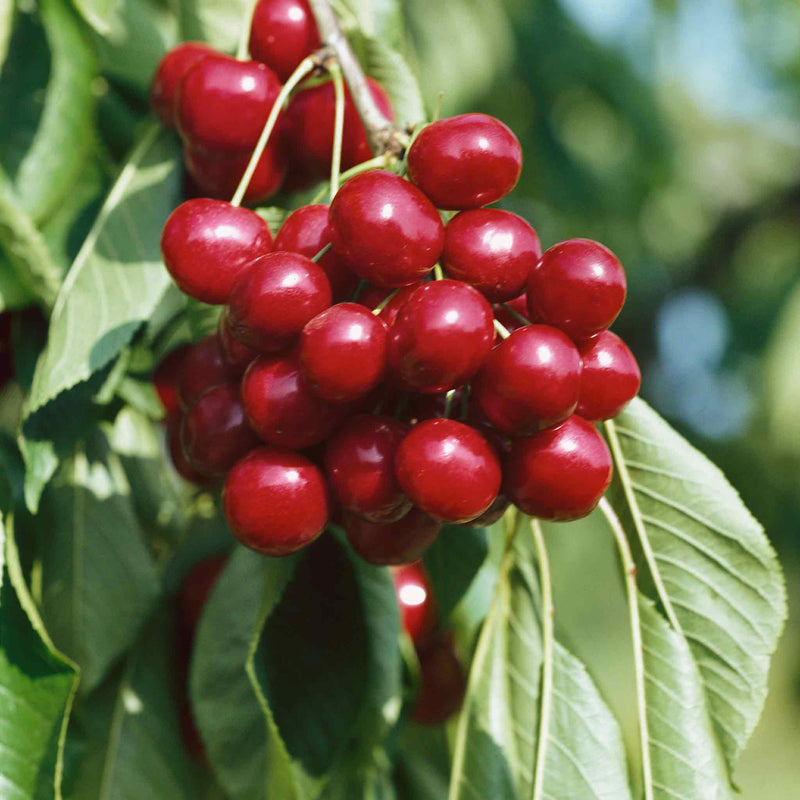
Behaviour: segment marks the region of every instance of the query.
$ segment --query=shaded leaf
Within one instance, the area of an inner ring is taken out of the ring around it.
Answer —
[[[236,49],[245,24],[246,16],[252,7],[252,0],[181,0],[179,7],[180,38],[184,40],[199,40],[207,42],[223,52],[233,53]]]
[[[8,50],[8,46],[11,35],[13,29],[15,12],[15,4],[13,0],[0,0],[0,69],[2,69]]]

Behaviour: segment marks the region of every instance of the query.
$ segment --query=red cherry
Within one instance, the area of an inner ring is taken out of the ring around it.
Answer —
[[[470,113],[437,121],[425,127],[418,135],[408,152],[407,164],[409,177],[430,199],[439,209],[472,209],[495,202],[510,192],[519,180],[522,164],[522,149],[514,133],[497,118],[478,113]]]
[[[476,209],[459,213],[447,224],[442,263],[449,277],[468,283],[476,288],[491,302],[504,302],[513,299],[525,289],[530,271],[535,267],[542,253],[539,238],[534,229],[524,219],[510,212],[496,209]]]
[[[387,325],[363,306],[353,303],[341,303],[325,310],[308,322],[302,331],[300,343],[300,359],[306,377],[320,396],[329,401],[336,402],[353,401],[371,392],[380,382],[386,367]]]
[[[581,345],[580,350],[583,361],[579,402],[576,413],[590,421],[606,420],[617,416],[638,393],[641,382],[641,373],[635,357],[620,337],[609,331],[603,331]]]
[[[499,430],[510,435],[525,435],[561,422],[574,412],[578,399],[580,387],[581,361],[578,349],[570,339],[558,329],[543,325],[533,325],[520,328],[495,347],[489,355],[473,387],[474,401],[490,423]]]
[[[176,472],[186,481],[200,487],[206,488],[214,484],[214,479],[200,473],[190,464],[183,447],[181,440],[181,432],[183,421],[183,414],[176,413],[167,418],[166,429],[166,443],[171,462]]]
[[[396,475],[401,488],[413,503],[434,518],[444,522],[461,523],[469,521],[483,514],[496,499],[501,485],[500,462],[493,448],[481,434],[468,425],[449,419],[425,420],[415,426],[399,446],[395,460]]]
[[[299,362],[295,357],[261,357],[251,364],[246,373],[242,385],[242,395],[245,412],[254,430],[268,443],[295,449],[310,447],[323,441],[338,427],[349,409],[343,406],[335,406],[326,402],[313,391],[303,377]]]
[[[451,635],[443,635],[418,652],[421,676],[420,690],[412,714],[413,719],[421,725],[442,725],[461,708],[466,691],[466,678],[464,670],[456,654]]]
[[[275,250],[297,253],[313,259],[330,241],[328,225],[328,206],[320,204],[301,206],[290,214],[283,223],[275,239]],[[360,279],[329,249],[317,262],[329,279],[334,302],[341,302],[351,299]]]
[[[192,344],[184,343],[171,350],[159,363],[153,373],[153,381],[154,387],[167,416],[180,411],[180,401],[178,391],[178,385],[185,360],[192,348]]]
[[[178,385],[178,393],[183,408],[191,407],[208,389],[221,385],[233,382],[237,376],[226,363],[218,336],[212,334],[196,342],[187,353],[184,359]]]
[[[375,523],[346,511],[344,515],[344,527],[350,544],[355,552],[367,562],[376,565],[393,565],[409,563],[418,560],[435,540],[443,525],[418,509],[412,508],[401,519],[387,523]]]
[[[410,505],[394,475],[394,460],[397,449],[409,429],[408,425],[388,417],[363,414],[351,418],[329,442],[325,453],[325,470],[329,485],[345,509],[373,522],[392,522],[408,513]]]
[[[177,120],[180,135],[193,149],[210,151],[216,155],[244,155],[253,150],[261,134],[270,111],[281,89],[277,76],[266,65],[253,61],[241,61],[218,53],[198,61],[185,75],[180,85],[177,104]]]
[[[161,249],[164,262],[174,281],[183,292],[200,301],[212,304],[222,304],[227,301],[234,279],[251,261],[269,252],[272,248],[272,238],[266,222],[258,215],[248,209],[234,206],[226,202],[204,198],[185,201],[169,216],[162,233]]]
[[[283,139],[292,172],[302,176],[311,183],[328,178],[331,168],[335,118],[335,90],[332,82],[328,81],[297,93],[292,99],[286,111],[282,126]],[[372,154],[364,127],[348,89],[345,88],[345,110],[342,149],[342,168],[346,170],[371,158]],[[374,80],[367,78],[368,87],[375,103],[386,118],[391,121],[393,117],[391,103],[384,89]]]
[[[218,556],[200,561],[183,579],[177,598],[177,609],[179,625],[192,637],[196,629],[205,606],[227,562],[227,556]]]
[[[541,321],[559,328],[578,342],[610,326],[621,310],[626,297],[626,280],[623,268],[616,256],[602,244],[587,239],[572,239],[553,246],[545,252],[536,268],[530,274],[528,285],[528,306],[531,314]]]
[[[466,526],[473,528],[482,528],[491,526],[500,520],[504,515],[510,504],[509,500],[505,495],[501,493],[484,513],[470,522],[465,523]]]
[[[239,377],[243,375],[249,365],[259,356],[259,352],[241,342],[233,336],[228,319],[227,308],[220,317],[217,334],[223,357],[231,373]]]
[[[328,521],[328,506],[327,491],[322,474],[312,462],[297,453],[273,447],[262,447],[251,452],[235,465],[228,474],[223,493],[223,509],[229,526],[236,537],[244,545],[267,556],[283,556],[297,551],[308,545],[322,533]]]
[[[499,304],[494,306],[494,311],[495,317],[510,333],[519,328],[538,321],[530,318],[529,312],[527,306],[527,292],[523,293],[502,305]],[[507,306],[528,322],[524,322],[512,313],[504,306]]]
[[[393,324],[401,308],[413,293],[423,283],[416,283],[394,290],[372,286],[366,286],[358,296],[357,302],[373,311],[391,295],[392,296],[377,315],[389,326]]]
[[[200,473],[214,477],[222,477],[244,455],[259,444],[258,439],[246,420],[240,396],[239,386],[230,384],[209,389],[185,414],[181,434],[181,440],[189,462]]]
[[[428,575],[422,563],[410,563],[390,570],[394,585],[403,628],[417,648],[425,645],[438,627],[438,616],[432,586]]]
[[[406,388],[423,392],[442,392],[466,383],[475,375],[491,349],[494,336],[492,308],[479,292],[466,284],[452,280],[439,280],[420,286],[403,304],[390,330],[388,354],[390,369]]]
[[[322,269],[310,259],[295,253],[275,252],[254,260],[234,281],[230,294],[228,311],[230,330],[240,341],[263,352],[277,352],[292,345],[308,322],[331,305],[331,292],[330,285]]]
[[[612,459],[606,443],[591,423],[574,415],[558,426],[542,431],[530,437],[514,440],[510,454],[504,464],[505,489],[511,501],[527,514],[543,519],[566,521],[584,517],[594,509],[610,484],[612,473]]]
[[[431,270],[441,255],[444,239],[444,227],[437,211],[426,197],[409,182],[387,171],[373,170],[354,177],[344,184],[335,197],[330,208],[330,230],[333,249],[357,275],[376,285],[391,288],[407,285],[418,281]]]
[[[205,44],[198,42],[187,42],[178,45],[166,53],[159,63],[150,88],[150,102],[152,110],[166,128],[175,128],[176,97],[179,84],[189,69],[202,59],[210,55],[218,55],[212,48]]]
[[[259,0],[253,13],[249,44],[249,51],[252,58],[269,66],[277,75],[281,82],[286,82],[302,60],[320,47],[320,40],[315,21],[307,0]]]

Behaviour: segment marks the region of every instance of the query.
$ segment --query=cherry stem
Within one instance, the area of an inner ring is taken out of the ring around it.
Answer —
[[[310,259],[316,263],[320,261],[323,256],[330,250],[332,246],[330,242],[321,248],[319,252],[318,252]]]
[[[502,303],[501,306],[512,316],[523,325],[530,325],[531,321],[518,312],[512,307],[507,303]]]
[[[497,333],[504,339],[508,338],[511,335],[507,328],[500,323],[497,319],[493,320],[494,327]]]
[[[269,115],[246,169],[231,201],[232,205],[237,206],[241,204],[254,173],[267,145],[285,103],[296,86],[311,72],[319,66],[319,57],[315,54],[304,59],[298,66],[283,86],[272,107]]]
[[[351,178],[357,175],[375,169],[388,168],[397,160],[393,153],[388,152],[364,162],[363,162],[340,174],[338,182],[340,186]],[[311,199],[310,204],[315,204],[320,203],[331,190],[329,185],[325,184],[321,190]]]
[[[342,72],[338,63],[333,59],[328,66],[328,70],[332,78],[335,92],[335,106],[334,133],[330,184],[330,201],[332,201],[339,187],[343,139],[343,133],[345,110],[345,96]]]
[[[441,266],[438,262],[434,267],[433,271],[435,280],[444,280],[444,274]]]
[[[445,400],[444,417],[449,419],[450,417],[451,411],[455,396],[456,390],[452,389],[447,392]]]
[[[398,292],[400,289],[395,289],[388,294],[372,311],[374,315],[378,316]]]
[[[249,41],[251,34],[253,19],[255,10],[258,0],[252,0],[249,4],[249,10],[244,20],[242,32],[240,36],[236,54],[236,59],[240,61],[248,60]]]

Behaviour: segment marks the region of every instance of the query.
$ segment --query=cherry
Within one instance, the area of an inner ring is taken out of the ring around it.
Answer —
[[[189,408],[210,388],[229,383],[235,380],[238,375],[230,368],[225,360],[219,338],[213,334],[197,341],[185,355],[178,384],[178,393],[183,408]]]
[[[523,326],[538,321],[534,319],[531,319],[527,305],[527,293],[524,292],[503,305],[499,305],[494,306],[494,311],[495,317],[510,333]],[[508,309],[510,308],[517,314],[529,322],[524,322]]]
[[[332,202],[329,217],[332,248],[357,275],[378,286],[395,288],[417,282],[432,269],[441,255],[444,239],[444,227],[437,211],[426,197],[413,185],[396,175],[385,170],[372,170],[356,176],[343,185]]]
[[[320,204],[301,206],[288,216],[281,227],[275,239],[275,250],[297,253],[313,259],[325,246],[331,244],[328,226],[328,206]],[[330,249],[321,256],[317,262],[326,274],[330,283],[334,302],[343,302],[352,296],[359,282],[359,278]]]
[[[409,177],[430,199],[440,209],[470,209],[493,203],[508,194],[518,181],[522,165],[522,152],[520,144],[513,132],[497,118],[478,113],[470,113],[437,121],[423,128],[409,149],[407,163]]]
[[[166,439],[167,449],[173,466],[176,471],[184,480],[197,486],[205,488],[213,485],[214,480],[208,476],[202,474],[191,465],[184,450],[181,440],[181,432],[183,421],[183,414],[176,413],[167,418],[166,429]]]
[[[431,516],[443,522],[460,523],[467,522],[483,514],[496,499],[501,485],[500,462],[493,448],[481,434],[468,425],[449,419],[425,420],[415,426],[399,446],[395,459],[396,476],[402,489],[413,503]]]
[[[178,391],[178,386],[184,362],[192,348],[192,344],[184,343],[174,348],[159,362],[153,373],[153,381],[154,387],[167,416],[174,414],[180,410],[180,401]]]
[[[442,392],[466,383],[478,370],[491,349],[494,336],[492,308],[479,292],[466,284],[452,280],[439,280],[419,286],[403,304],[389,332],[389,367],[405,388],[423,392]]]
[[[501,493],[484,513],[472,521],[465,523],[468,527],[477,528],[489,527],[499,521],[504,515],[510,504],[509,500],[505,495]]]
[[[228,525],[240,543],[267,556],[282,556],[295,552],[309,544],[321,534],[327,524],[329,508],[325,483],[321,471],[310,461],[301,455],[288,450],[271,447],[261,447],[251,452],[236,464],[228,474],[223,493],[223,508]]]
[[[447,224],[442,263],[449,277],[469,283],[481,292],[492,303],[511,301],[524,290],[530,272],[541,256],[541,245],[535,230],[522,218],[510,212],[496,209],[476,209],[459,213]]]
[[[292,345],[308,322],[331,305],[331,288],[323,270],[309,258],[295,253],[274,252],[253,261],[235,280],[231,289],[228,309],[230,330],[236,338],[249,346],[265,352],[277,352]]]
[[[281,82],[286,82],[303,59],[320,47],[320,40],[315,21],[307,0],[259,0],[254,9],[249,42],[249,51],[252,58],[269,66],[277,75]]]
[[[187,42],[178,45],[165,54],[158,65],[150,89],[150,103],[153,111],[165,127],[170,128],[175,127],[176,99],[179,84],[189,69],[202,59],[210,55],[218,55],[209,45],[198,42]]]
[[[364,307],[355,303],[343,303],[331,307],[314,317],[303,329],[300,342],[300,358],[305,375],[319,395],[328,401],[337,402],[353,401],[367,394],[379,385],[386,367],[387,328],[385,323]]]
[[[412,712],[413,720],[424,725],[441,725],[460,709],[466,692],[466,676],[455,651],[452,635],[448,634],[439,637],[418,652],[421,675],[420,690]]]
[[[259,352],[236,339],[231,332],[228,317],[227,308],[220,317],[217,334],[221,350],[224,360],[232,374],[238,376],[243,375],[247,368],[258,356]]]
[[[220,54],[201,59],[188,70],[180,84],[177,106],[178,129],[182,137],[193,149],[210,151],[217,155],[244,155],[252,151],[261,135],[271,109],[281,89],[277,76],[264,64],[253,61],[242,61]]]
[[[603,331],[582,344],[580,350],[583,361],[579,402],[575,413],[590,421],[610,419],[618,415],[640,390],[641,374],[637,362],[630,350],[618,336],[609,331]]]
[[[561,330],[544,325],[530,325],[518,329],[491,351],[473,387],[473,397],[478,407],[490,423],[502,432],[512,435],[525,435],[561,422],[574,412],[578,401],[581,375],[581,359],[577,347]]]
[[[409,430],[409,426],[389,417],[363,414],[352,417],[328,443],[325,456],[325,472],[331,489],[341,502],[344,509],[368,520],[379,523],[396,521],[408,512],[410,504],[399,485],[394,473],[394,460],[397,449]]]
[[[212,388],[200,397],[186,413],[181,430],[181,440],[187,457],[192,466],[201,473],[213,477],[221,477],[243,456],[258,445],[258,439],[245,418],[238,385],[229,384]]]
[[[368,286],[359,294],[357,302],[361,305],[374,310],[390,296],[378,315],[388,326],[392,325],[405,302],[422,283],[415,283],[408,286],[393,290],[372,286]]]
[[[179,624],[189,635],[193,636],[199,622],[204,608],[227,562],[227,556],[217,556],[200,561],[183,579],[177,598],[177,609]]]
[[[542,321],[559,328],[572,338],[579,341],[609,327],[617,317],[624,303],[626,294],[626,280],[623,268],[616,256],[602,244],[587,239],[571,239],[556,245],[546,251],[535,269],[530,274],[528,285],[528,305],[531,315]]]
[[[162,233],[161,249],[165,264],[175,282],[183,292],[200,301],[212,304],[222,304],[226,302],[235,278],[247,264],[272,250],[272,238],[266,222],[254,212],[219,200],[201,198],[185,201],[169,216]]]
[[[432,586],[428,575],[422,563],[410,563],[390,570],[400,611],[402,628],[408,635],[416,648],[424,646],[438,627],[438,616]]]
[[[608,487],[612,476],[612,459],[606,443],[591,423],[573,415],[560,425],[514,441],[511,452],[504,464],[504,487],[511,501],[527,514],[543,519],[566,521],[580,518],[587,515],[594,509]]]
[[[310,184],[325,179],[330,175],[333,147],[335,116],[335,90],[332,81],[328,81],[297,93],[292,99],[286,111],[282,126],[283,139],[292,172],[303,176]],[[345,108],[341,166],[346,170],[371,158],[372,154],[366,132],[347,88],[345,86]],[[368,88],[376,105],[386,118],[391,121],[393,117],[391,103],[384,89],[374,80],[367,78]]]
[[[349,542],[357,554],[367,562],[376,565],[394,565],[412,562],[420,558],[435,540],[443,525],[418,509],[412,508],[398,520],[386,523],[372,522],[350,512],[344,513],[344,526]]]
[[[252,363],[245,374],[242,385],[242,395],[245,412],[254,430],[268,443],[295,449],[302,449],[322,442],[338,427],[349,409],[344,406],[335,406],[326,402],[315,393],[304,379],[299,362],[295,357],[271,357],[263,356]]]

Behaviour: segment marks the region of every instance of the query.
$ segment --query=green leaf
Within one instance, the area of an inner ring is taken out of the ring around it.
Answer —
[[[256,211],[267,223],[273,236],[276,236],[288,214],[285,209],[273,206],[256,208]]]
[[[395,779],[398,800],[441,800],[447,796],[451,766],[446,734],[442,727],[420,726],[412,723],[399,734],[396,760]]]
[[[630,797],[624,747],[619,728],[582,664],[559,644],[555,642],[550,716],[545,764],[537,764],[542,684],[543,649],[540,621],[540,595],[529,532],[522,530],[507,548],[502,564],[495,598],[479,638],[469,678],[469,688],[461,716],[455,745],[449,799],[456,800],[490,797],[499,800],[526,800],[531,796],[536,773],[543,769],[543,796],[558,798],[605,798],[619,800]]]
[[[13,34],[0,88],[0,115],[4,122],[0,130],[0,161],[13,182],[22,207],[38,223],[47,218],[69,196],[72,186],[80,177],[86,153],[92,146],[92,136],[88,134],[92,127],[95,105],[92,83],[97,72],[91,46],[73,11],[64,0],[41,0],[38,19],[21,13]]]
[[[74,5],[86,22],[100,34],[105,35],[111,33],[111,22],[119,0],[73,0]]]
[[[153,608],[160,590],[159,580],[133,509],[129,488],[121,464],[99,435],[88,446],[79,446],[72,457],[65,462],[43,496],[41,512],[35,520],[42,569],[42,615],[55,642],[82,667],[82,690],[90,691],[99,684],[115,661],[130,647]]]
[[[617,465],[619,489],[613,503],[632,540],[638,538],[659,599],[674,632],[684,637],[700,674],[713,726],[731,772],[757,721],[766,696],[768,668],[786,617],[785,589],[780,568],[764,532],[720,471],[707,458],[689,444],[641,400],[637,400],[607,429]]]
[[[177,699],[179,688],[176,678],[176,652],[174,615],[169,607],[161,607],[124,662],[75,714],[84,737],[84,754],[70,794],[70,800],[104,800],[146,797],[161,800],[193,800],[200,796],[194,768],[183,744],[179,723]]]
[[[61,800],[61,777],[63,769],[63,741],[74,693],[78,683],[77,669],[54,646],[48,637],[23,578],[12,529],[9,525],[8,534],[0,526],[0,560],[2,567],[0,590],[0,717],[3,721],[0,731],[0,783],[2,796],[11,800],[31,800],[35,798],[55,798]]]
[[[14,0],[0,0],[0,70],[5,62],[8,50],[8,47],[14,24],[15,8]]]
[[[179,7],[179,20],[181,39],[205,41],[223,52],[233,53],[236,49],[246,23],[247,14],[251,11],[253,0],[181,0]]]
[[[401,49],[404,43],[402,4],[399,0],[342,0],[341,7],[349,13],[344,18],[340,20],[345,27],[354,24],[370,37],[380,39],[392,48]]]

